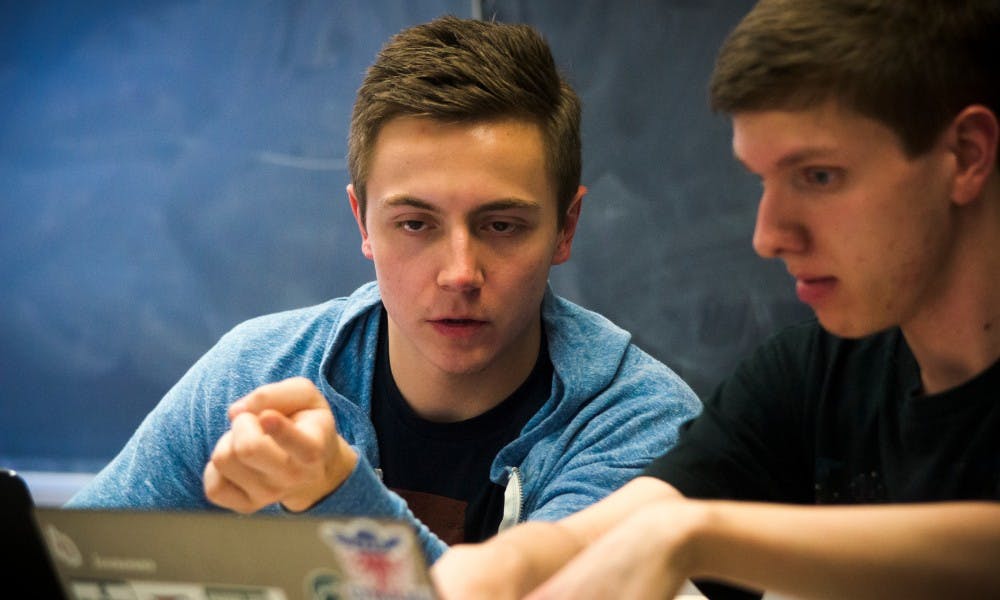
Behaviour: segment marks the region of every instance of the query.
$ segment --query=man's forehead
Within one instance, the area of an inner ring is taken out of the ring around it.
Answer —
[[[832,158],[850,150],[854,145],[871,143],[871,135],[884,136],[892,132],[872,119],[830,103],[805,109],[787,110],[746,111],[734,114],[732,119],[733,129],[732,146],[735,157],[753,170],[763,166],[774,167],[785,167],[803,162],[826,158]]]

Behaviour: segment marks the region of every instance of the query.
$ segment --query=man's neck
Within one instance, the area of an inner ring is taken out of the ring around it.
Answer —
[[[389,348],[391,373],[400,392],[407,403],[422,418],[437,422],[455,422],[470,419],[486,412],[503,402],[528,378],[537,361],[541,342],[541,326],[539,321],[538,327],[528,333],[525,339],[515,346],[525,349],[520,351],[508,351],[482,369],[467,373],[451,373],[440,369],[412,353],[412,346],[402,349],[394,346],[391,325],[389,329]]]
[[[933,305],[901,328],[921,369],[921,377],[925,393],[932,394],[953,388],[975,377],[1000,360],[1000,192],[994,184],[994,194],[981,199],[980,210],[967,216],[956,245],[949,279],[940,282],[938,296]]]
[[[949,330],[938,328],[940,335],[934,336],[920,335],[916,336],[904,329],[904,334],[921,370],[921,380],[925,394],[939,393],[958,386],[972,379],[992,366],[1000,359],[1000,315],[994,314],[992,318],[974,322],[970,321]],[[924,343],[930,337],[930,343]]]

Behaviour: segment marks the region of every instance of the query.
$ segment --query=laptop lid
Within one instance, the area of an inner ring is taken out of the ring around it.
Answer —
[[[26,598],[64,599],[58,578],[39,535],[32,517],[34,503],[28,487],[20,476],[13,470],[0,469],[0,558],[0,575],[1,597],[12,591]]]
[[[428,600],[434,596],[424,558],[412,527],[403,522],[362,518],[321,518],[300,516],[242,516],[229,513],[82,510],[36,507],[34,517],[69,598],[87,600],[127,598],[138,600],[321,600],[360,598]]]

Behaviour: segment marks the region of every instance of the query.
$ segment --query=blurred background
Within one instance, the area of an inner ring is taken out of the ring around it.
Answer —
[[[545,34],[562,69],[584,101],[584,184],[589,187],[571,261],[554,269],[550,281],[557,292],[606,316],[633,333],[635,342],[675,370],[705,396],[736,362],[776,328],[806,316],[781,265],[758,260],[750,246],[758,185],[731,157],[729,122],[707,108],[706,87],[716,50],[727,33],[752,4],[751,0],[546,1],[320,0],[0,1],[0,465],[23,472],[40,504],[57,504],[115,455],[147,412],[198,357],[232,326],[250,317],[346,295],[375,274],[364,258],[346,198],[346,136],[354,93],[381,44],[397,30],[444,14],[529,23]]]

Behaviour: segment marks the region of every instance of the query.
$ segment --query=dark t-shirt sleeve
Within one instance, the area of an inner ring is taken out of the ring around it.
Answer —
[[[644,474],[665,480],[687,497],[805,503],[810,503],[811,449],[804,426],[803,395],[809,393],[804,383],[810,375],[804,358],[816,348],[815,325],[811,322],[790,328],[771,338],[738,367],[734,374],[724,381],[706,402],[702,414],[683,426],[677,446],[649,465]]]
[[[816,343],[809,326],[797,326],[771,339],[740,365],[733,375],[721,384],[705,404],[702,414],[683,426],[678,443],[672,450],[649,465],[644,474],[661,479],[671,484],[687,497],[782,502],[809,502],[809,470],[810,452],[803,428],[803,394],[808,393],[803,383],[809,375],[803,359]],[[761,593],[719,583],[700,580],[695,582],[700,591],[713,600],[743,600],[761,597]]]

